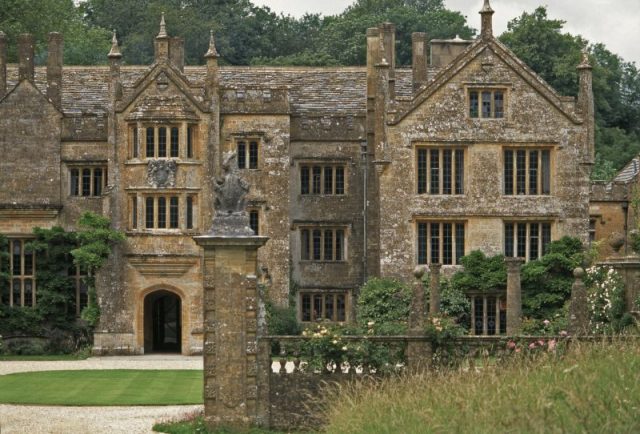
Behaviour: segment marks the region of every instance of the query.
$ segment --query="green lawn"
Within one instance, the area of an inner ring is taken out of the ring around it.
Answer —
[[[0,377],[0,404],[58,405],[77,406],[155,405],[183,405],[203,403],[203,372],[198,370],[75,370],[73,371],[46,371],[11,374]]]

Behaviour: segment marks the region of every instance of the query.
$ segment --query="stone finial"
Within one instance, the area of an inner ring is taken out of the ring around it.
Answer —
[[[419,280],[424,276],[426,269],[425,271],[425,266],[419,265],[415,267],[413,273],[414,277]]]
[[[215,45],[215,41],[214,34],[213,30],[210,30],[210,37],[208,50],[206,53],[204,57],[207,58],[218,58],[219,56]]]
[[[494,10],[491,8],[489,0],[484,0],[484,4],[482,10],[479,12],[481,16],[481,36],[483,39],[488,38],[493,36],[492,21],[492,15],[494,14]]]
[[[582,50],[582,60],[580,64],[578,65],[577,69],[592,69],[592,65],[591,65],[588,52],[586,47],[585,46]]]
[[[111,49],[109,53],[108,54],[108,58],[111,59],[118,59],[122,57],[122,55],[120,51],[116,34],[116,30],[113,30],[112,43]]]
[[[157,38],[167,38],[168,36],[166,29],[165,16],[163,11],[161,15],[160,29],[159,33],[157,36]]]
[[[494,11],[491,7],[490,2],[490,0],[484,0],[484,2],[482,10],[481,9],[480,13],[494,13]]]

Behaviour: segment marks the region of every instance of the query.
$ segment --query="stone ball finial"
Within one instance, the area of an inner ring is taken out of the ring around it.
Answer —
[[[617,253],[624,245],[625,241],[625,237],[621,233],[615,232],[610,235],[609,240],[609,244]]]
[[[413,272],[415,278],[419,280],[424,276],[425,272],[425,267],[421,265],[417,265],[419,266],[416,266]]]
[[[583,268],[579,267],[578,267],[574,269],[573,272],[574,277],[578,279],[582,279],[585,275],[585,271]]]

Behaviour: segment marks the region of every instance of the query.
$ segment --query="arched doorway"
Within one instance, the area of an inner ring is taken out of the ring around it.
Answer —
[[[182,329],[181,306],[181,300],[179,296],[172,292],[164,290],[158,290],[146,296],[144,302],[144,345],[145,353],[156,352],[181,352],[181,333]]]

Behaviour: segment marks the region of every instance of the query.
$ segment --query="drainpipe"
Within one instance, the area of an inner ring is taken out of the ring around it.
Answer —
[[[368,235],[367,226],[368,205],[367,198],[368,191],[367,187],[368,179],[368,155],[367,142],[363,141],[361,144],[361,157],[364,169],[363,172],[363,189],[364,187],[363,196],[363,266],[363,285],[367,280],[367,250],[368,246],[367,239]]]

